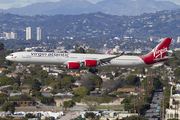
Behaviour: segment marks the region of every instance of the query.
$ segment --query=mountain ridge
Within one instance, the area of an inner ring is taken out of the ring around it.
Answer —
[[[90,1],[84,0],[62,0],[58,2],[54,2],[36,3],[23,7],[19,8],[12,8],[5,10],[0,9],[0,12],[7,13],[17,14],[22,15],[38,15],[36,14],[43,15],[51,15],[60,14],[67,15],[69,14],[74,15],[86,13],[92,13],[100,11],[101,12],[113,15],[129,15],[127,16],[135,15],[139,15],[145,13],[152,13],[157,11],[166,10],[174,10],[180,8],[180,6],[172,2],[163,1],[147,0],[135,0],[137,1],[131,0],[107,0],[101,1],[95,4],[88,2]]]

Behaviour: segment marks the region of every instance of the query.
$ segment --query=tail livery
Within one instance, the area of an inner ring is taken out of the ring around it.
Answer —
[[[168,57],[165,56],[167,52],[169,47],[172,40],[172,38],[167,38],[165,39],[160,43],[149,53],[143,56],[139,56],[147,65],[162,61],[167,60],[168,60]]]

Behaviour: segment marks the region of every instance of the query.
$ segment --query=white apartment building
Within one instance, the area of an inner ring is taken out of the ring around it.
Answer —
[[[31,27],[26,27],[26,40],[32,39],[31,38]]]
[[[7,39],[17,39],[17,33],[11,32],[12,33],[3,32],[2,34],[1,32],[1,37]]]
[[[180,37],[177,37],[177,43],[180,43]]]
[[[39,27],[37,27],[37,40],[41,40],[41,28]]]
[[[170,96],[169,107],[170,108],[166,109],[166,113],[165,120],[172,119],[173,118],[180,119],[180,104],[179,105],[174,105],[173,102],[175,101],[179,101],[179,104],[180,102],[180,94],[176,94],[172,95],[172,86],[171,89],[171,93],[170,91],[171,95]],[[176,86],[176,90],[179,90],[180,85],[178,83]]]

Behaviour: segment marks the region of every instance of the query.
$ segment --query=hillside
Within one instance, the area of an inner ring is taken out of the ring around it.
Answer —
[[[37,3],[33,4],[20,8],[11,8],[7,10],[0,10],[0,12],[7,13],[17,14],[22,15],[38,15],[36,14],[43,15],[54,15],[58,14],[69,15],[74,15],[86,13],[92,13],[100,11],[101,12],[113,15],[139,15],[145,13],[153,13],[157,11],[166,10],[174,10],[180,8],[180,6],[175,4],[172,2],[159,1],[151,0],[106,0],[99,2],[95,4],[91,3],[86,0],[62,0],[58,2],[53,2]]]

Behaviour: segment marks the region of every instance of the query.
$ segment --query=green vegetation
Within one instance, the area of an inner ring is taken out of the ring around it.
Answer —
[[[84,118],[91,118],[93,120],[99,120],[100,118],[101,117],[96,115],[92,112],[86,112],[84,116],[86,117]]]
[[[16,112],[15,111],[15,107],[13,103],[10,102],[6,102],[2,105],[1,110],[6,112],[9,111],[12,113]]]
[[[70,101],[64,101],[63,104],[64,109],[65,107],[65,112],[67,108],[70,108],[74,106],[75,104],[76,103],[72,100],[68,100]]]

